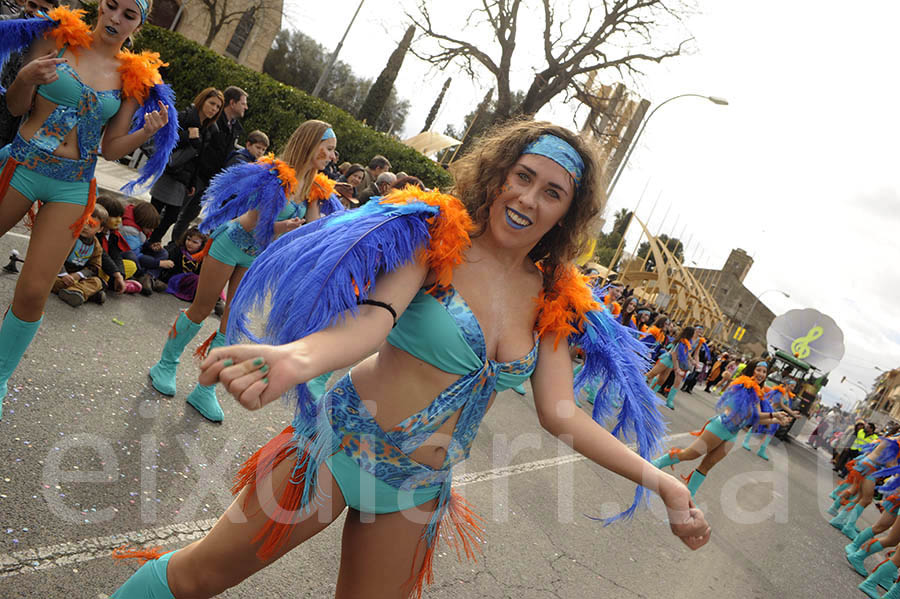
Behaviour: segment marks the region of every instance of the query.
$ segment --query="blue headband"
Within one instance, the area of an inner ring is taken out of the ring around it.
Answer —
[[[141,15],[141,23],[145,22],[147,17],[147,13],[149,6],[148,0],[134,0],[139,8]]]
[[[328,139],[335,138],[336,138],[336,136],[332,128],[328,127],[325,131],[322,136],[320,141],[324,141]]]
[[[553,135],[544,134],[526,146],[522,154],[528,154],[541,155],[554,161],[566,170],[572,177],[577,187],[581,181],[585,167],[582,157],[567,141]]]

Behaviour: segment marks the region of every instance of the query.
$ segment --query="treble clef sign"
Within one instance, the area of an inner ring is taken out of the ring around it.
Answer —
[[[791,350],[797,358],[804,359],[810,355],[811,351],[808,344],[822,336],[824,331],[822,327],[818,326],[814,326],[809,330],[807,334],[794,340],[791,345]]]

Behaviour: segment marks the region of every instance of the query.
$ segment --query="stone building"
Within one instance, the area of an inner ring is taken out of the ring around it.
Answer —
[[[890,371],[884,372],[876,379],[873,391],[868,396],[866,402],[865,413],[868,415],[880,413],[885,413],[889,414],[890,418],[896,421],[900,421],[900,367]]]
[[[741,351],[758,355],[766,350],[766,332],[774,319],[775,314],[742,284],[753,264],[753,260],[743,249],[733,249],[722,269],[688,268],[694,277],[711,293],[729,322],[729,330],[733,330],[743,322],[746,331],[740,343],[731,338],[731,343],[737,346]]]
[[[275,38],[281,27],[283,0],[154,0],[150,23],[175,31],[200,44],[207,45],[214,51],[231,58],[240,64],[261,72],[264,60]],[[222,24],[210,41],[210,24],[213,10]]]

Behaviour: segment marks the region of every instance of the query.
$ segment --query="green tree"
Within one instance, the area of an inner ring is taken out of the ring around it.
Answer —
[[[612,231],[620,234],[620,236],[625,234],[631,219],[633,213],[623,207],[614,214],[614,222]]]
[[[427,116],[422,132],[428,131],[437,115],[438,112],[441,106],[445,95],[453,78],[448,77],[435,101],[432,106]]]
[[[311,94],[330,56],[327,50],[312,38],[298,31],[281,30],[276,37],[263,65],[263,72],[286,84]],[[358,112],[373,85],[371,80],[357,78],[348,64],[337,60],[319,96],[320,98],[354,115]],[[380,131],[398,130],[402,128],[409,111],[410,102],[397,96],[396,89],[392,88],[385,107],[373,128]]]
[[[411,43],[415,30],[415,26],[410,24],[401,41],[390,57],[385,67],[370,88],[363,104],[358,113],[358,118],[376,128],[379,118],[386,107],[395,81]]]
[[[672,254],[679,262],[683,261],[683,243],[678,239],[664,234],[660,234],[658,239]],[[651,272],[656,270],[656,263],[654,255],[650,250],[650,246],[649,242],[644,242],[639,246],[638,255],[639,258],[647,257],[646,270]],[[664,262],[668,260],[664,255]]]

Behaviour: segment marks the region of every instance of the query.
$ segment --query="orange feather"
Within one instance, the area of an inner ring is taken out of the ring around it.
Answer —
[[[317,173],[313,181],[308,198],[311,201],[323,201],[328,199],[334,192],[335,186],[335,182],[324,174],[322,173]]]
[[[138,54],[133,53],[128,50],[124,50],[115,55],[120,62],[118,70],[121,75],[123,96],[134,99],[141,105],[147,99],[150,90],[154,85],[162,83],[162,78],[159,72],[160,68],[169,65],[161,60],[158,52],[144,51]]]
[[[536,300],[540,309],[536,330],[542,339],[546,333],[555,335],[554,350],[558,347],[561,340],[582,329],[587,311],[598,310],[600,306],[595,300],[588,285],[589,278],[580,273],[575,265],[570,264],[558,267],[553,284],[549,293],[542,290]]]
[[[91,29],[83,20],[86,11],[79,9],[73,10],[65,6],[60,6],[49,11],[46,16],[51,20],[59,23],[56,27],[46,33],[45,37],[54,40],[58,51],[68,46],[77,57],[78,48],[89,48],[93,40]]]
[[[293,168],[284,161],[275,158],[273,154],[268,154],[259,159],[259,162],[272,164],[276,171],[277,176],[281,180],[286,196],[290,197],[295,192],[297,184],[296,174]]]

